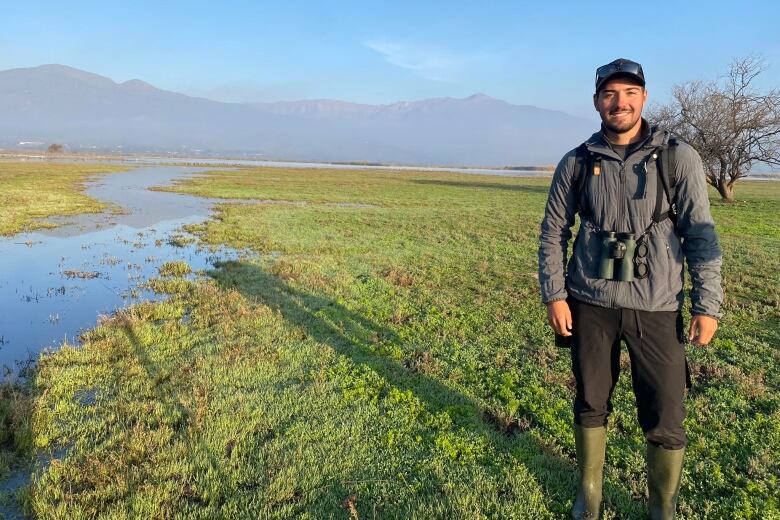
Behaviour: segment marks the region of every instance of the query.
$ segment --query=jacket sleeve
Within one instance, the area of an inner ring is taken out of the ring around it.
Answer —
[[[722,256],[715,229],[714,221],[711,215],[705,174],[700,156],[694,149],[687,145],[681,144],[678,149],[676,165],[678,178],[676,193],[677,215],[677,231],[682,240],[682,246],[692,283],[691,297],[692,315],[707,315],[717,318],[721,317],[720,308],[723,298],[723,290],[721,284],[721,272]]]
[[[556,168],[550,188],[544,216],[541,224],[540,245],[538,253],[538,271],[542,300],[545,304],[557,300],[565,299],[567,295],[565,283],[568,243],[572,235],[570,228],[574,224],[576,208],[574,191],[572,187],[572,179],[574,171],[574,152],[570,152],[560,162]]]

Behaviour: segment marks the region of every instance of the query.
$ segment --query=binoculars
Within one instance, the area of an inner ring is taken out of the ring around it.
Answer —
[[[613,231],[605,231],[602,236],[600,260],[599,265],[599,277],[603,279],[630,282],[634,280],[634,255],[637,245],[635,239],[634,233],[617,233]]]

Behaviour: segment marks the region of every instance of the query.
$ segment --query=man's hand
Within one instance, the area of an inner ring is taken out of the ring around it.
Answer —
[[[572,324],[572,315],[568,303],[564,300],[557,300],[547,304],[548,318],[548,322],[557,334],[564,336],[571,336]]]
[[[710,342],[716,331],[718,326],[718,321],[714,318],[704,315],[694,315],[692,318],[689,329],[688,339],[693,345],[700,346],[705,346]]]

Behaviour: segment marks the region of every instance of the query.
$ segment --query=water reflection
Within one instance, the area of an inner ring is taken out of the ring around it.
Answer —
[[[200,248],[181,231],[181,225],[200,222],[207,218],[214,200],[170,193],[148,191],[148,187],[165,185],[203,170],[198,168],[155,167],[104,176],[89,185],[85,193],[114,205],[111,211],[97,215],[86,215],[57,219],[62,226],[54,229],[16,235],[0,241],[0,365],[15,370],[25,361],[35,357],[44,348],[55,348],[64,341],[77,342],[80,331],[94,326],[98,316],[143,299],[154,299],[160,297],[137,286],[157,273],[157,267],[170,260],[184,260],[195,270],[211,267],[214,261],[238,258],[238,251],[227,249],[209,250]]]

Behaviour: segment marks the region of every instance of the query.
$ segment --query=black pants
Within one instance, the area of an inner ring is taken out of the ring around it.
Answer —
[[[612,309],[592,305],[570,298],[569,303],[573,316],[572,365],[576,383],[576,395],[574,403],[574,418],[576,423],[584,427],[605,426],[612,410],[611,397],[618,380],[620,370],[619,361],[621,339],[627,344],[631,363],[632,383],[636,401],[639,423],[648,442],[666,449],[678,449],[686,446],[687,439],[683,425],[685,410],[683,402],[686,385],[686,363],[683,342],[683,320],[680,312],[651,312],[628,309]]]

